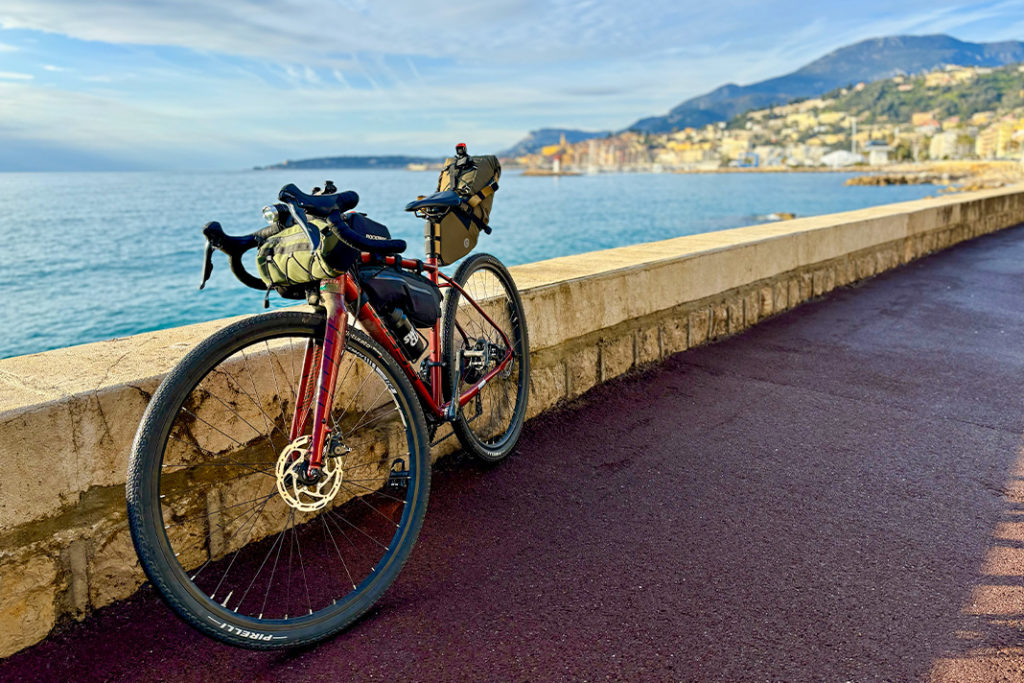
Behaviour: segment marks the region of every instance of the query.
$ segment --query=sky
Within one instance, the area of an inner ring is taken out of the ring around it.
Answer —
[[[1024,38],[1024,0],[997,0],[979,3],[907,0],[861,0],[856,3],[750,0],[629,0],[490,0],[483,2],[426,3],[413,0],[88,0],[4,0],[0,5],[0,171],[72,170],[231,170],[309,157],[380,154],[444,155],[456,141],[468,141],[472,153],[497,152],[537,128],[621,129],[641,117],[665,113],[679,102],[728,82],[744,84],[787,73],[838,47],[876,36],[946,33],[975,43]]]

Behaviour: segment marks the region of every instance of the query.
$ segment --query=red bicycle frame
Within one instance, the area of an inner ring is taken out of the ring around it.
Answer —
[[[506,349],[504,357],[478,381],[457,397],[446,401],[443,395],[440,319],[433,325],[429,334],[429,354],[425,362],[429,368],[429,386],[405,357],[398,343],[369,302],[362,298],[359,283],[350,273],[321,282],[321,301],[326,311],[326,326],[323,340],[310,340],[306,346],[290,434],[293,441],[301,435],[314,399],[313,373],[318,371],[308,473],[312,478],[319,471],[323,461],[325,444],[331,432],[330,410],[333,403],[338,367],[345,344],[350,310],[368,335],[381,345],[397,363],[411,383],[425,412],[442,421],[451,421],[458,418],[458,409],[473,399],[489,381],[506,368],[513,358],[513,346],[505,333],[484,310],[456,281],[440,271],[435,258],[430,258],[426,263],[397,256],[377,257],[365,252],[362,256],[363,263],[374,262],[418,272],[427,272],[431,281],[440,288],[454,288],[500,334]]]

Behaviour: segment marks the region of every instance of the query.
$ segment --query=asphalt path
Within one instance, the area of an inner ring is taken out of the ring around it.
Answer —
[[[809,303],[725,341],[676,355],[654,369],[611,382],[528,425],[517,453],[494,468],[453,457],[437,467],[430,506],[420,541],[398,582],[371,613],[343,635],[309,650],[261,654],[229,648],[190,631],[146,588],[133,598],[61,628],[43,643],[0,662],[0,680],[397,680],[538,681],[557,680],[844,681],[1024,678],[1024,533],[1014,538],[1015,523],[1024,526],[1022,439],[1024,417],[1024,226],[962,245]]]

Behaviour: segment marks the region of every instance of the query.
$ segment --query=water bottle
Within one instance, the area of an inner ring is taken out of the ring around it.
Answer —
[[[402,309],[394,308],[389,315],[390,326],[397,339],[402,350],[409,361],[415,363],[422,356],[429,346],[427,341],[411,323]]]

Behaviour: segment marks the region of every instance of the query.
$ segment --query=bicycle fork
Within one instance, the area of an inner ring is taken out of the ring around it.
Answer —
[[[348,316],[344,301],[345,288],[349,285],[347,276],[325,281],[321,287],[321,300],[326,310],[324,338],[322,342],[311,340],[307,343],[304,355],[302,375],[297,394],[296,407],[289,436],[293,442],[300,437],[314,399],[313,374],[317,373],[318,379],[315,388],[315,406],[313,410],[312,436],[306,473],[307,483],[315,483],[321,477],[325,444],[332,429],[330,422],[340,358],[346,345]]]

